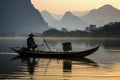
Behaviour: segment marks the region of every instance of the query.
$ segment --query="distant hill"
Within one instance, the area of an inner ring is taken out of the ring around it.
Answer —
[[[47,12],[49,11],[44,10],[40,12],[42,13],[41,14],[45,21],[49,23],[50,22],[55,21],[54,17],[50,14],[52,13]]]
[[[55,18],[53,19],[59,20],[63,17],[62,13],[61,15],[53,13],[50,14]]]
[[[77,16],[81,17],[89,13],[89,11],[73,11],[72,13]]]
[[[87,23],[86,24],[83,20],[82,22],[82,18],[81,20],[78,16],[75,16],[72,12],[68,11],[69,12],[66,12],[62,18],[60,19],[62,20],[57,20],[50,22],[49,21],[49,26],[55,28],[59,29],[64,28],[68,29],[69,30],[83,29],[86,27]]]
[[[83,29],[84,29],[84,27],[88,24],[83,21],[82,20],[82,19],[77,16],[75,16],[72,12],[68,11],[69,12],[66,12],[62,18],[59,23],[61,26],[62,27],[64,27],[70,30]]]
[[[0,34],[10,33],[19,34],[29,33],[32,32],[41,33],[45,30],[49,28],[47,23],[44,20],[41,15],[38,11],[38,10],[35,9],[31,3],[31,0],[0,0]]]
[[[92,24],[98,26],[96,27],[104,26],[104,25],[109,23],[112,22],[117,22],[115,21],[119,22],[120,20],[120,10],[119,10],[115,8],[111,5],[107,4],[108,5],[105,5],[97,9],[89,10],[91,11],[82,12],[78,11],[70,12],[71,11],[66,12],[60,20],[53,18],[53,14],[47,11],[44,11],[44,16],[43,16],[46,22],[48,22],[48,24],[49,26],[54,28],[59,29],[63,28],[63,27],[69,30],[74,30],[78,29],[82,30],[86,28],[87,27]]]
[[[87,14],[82,17],[81,18],[85,21],[90,24],[96,24],[98,26],[102,26],[110,22],[120,21],[120,10],[119,10],[115,8],[111,5],[107,4],[108,5],[105,5],[97,9],[94,9],[92,10]]]
[[[82,19],[77,16],[75,16],[72,12],[68,11],[68,13],[67,11],[59,22],[59,25],[62,27],[64,27],[68,29],[69,30],[83,29],[87,26],[87,23],[82,20]]]
[[[53,18],[52,14],[49,12],[45,10],[43,11],[41,11],[42,16],[46,22],[47,22],[49,27],[54,28],[58,28],[58,23],[59,21]]]

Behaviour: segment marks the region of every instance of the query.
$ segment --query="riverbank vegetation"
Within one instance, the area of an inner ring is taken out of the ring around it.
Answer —
[[[46,31],[45,31],[39,36],[50,37],[120,37],[120,22],[112,22],[110,23],[105,25],[101,27],[93,29],[88,30],[90,31],[84,30],[83,31],[81,30],[68,31],[68,30],[64,28],[61,30],[54,29],[50,29]]]

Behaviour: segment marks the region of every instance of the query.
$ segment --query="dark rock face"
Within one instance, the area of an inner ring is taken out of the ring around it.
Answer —
[[[47,23],[46,23],[38,10],[35,9],[31,3],[31,0],[0,0],[0,11],[1,9],[0,14],[0,34],[6,33],[10,33],[21,34],[33,32],[40,33],[49,28]]]

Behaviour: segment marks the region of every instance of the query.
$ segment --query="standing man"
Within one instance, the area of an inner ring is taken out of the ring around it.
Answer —
[[[34,43],[34,38],[32,37],[36,36],[32,33],[31,33],[27,36],[29,36],[27,39],[27,45],[29,50],[31,50],[32,48],[33,52],[36,47],[37,49],[37,46],[35,42]]]

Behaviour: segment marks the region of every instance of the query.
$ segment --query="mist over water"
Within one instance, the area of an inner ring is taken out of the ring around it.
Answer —
[[[52,50],[53,51],[62,51],[62,43],[65,42],[71,42],[72,44],[73,51],[79,51],[90,49],[98,45],[100,45],[100,48],[96,52],[89,56],[88,56],[83,60],[69,60],[65,59],[65,60],[38,58],[29,58],[19,57],[17,56],[18,54],[14,52],[9,48],[12,47],[18,47],[26,46],[26,38],[24,37],[3,37],[5,38],[0,38],[0,78],[1,80],[5,79],[10,80],[8,79],[23,80],[31,80],[29,79],[36,80],[40,79],[45,80],[66,80],[64,79],[71,80],[81,80],[79,79],[88,80],[119,80],[120,78],[120,42],[119,44],[120,39],[116,39],[112,38],[111,39],[95,38],[46,38],[48,44]],[[46,46],[45,46],[43,42],[43,38],[35,37],[35,42],[40,45],[38,49],[41,50],[48,50]]]

